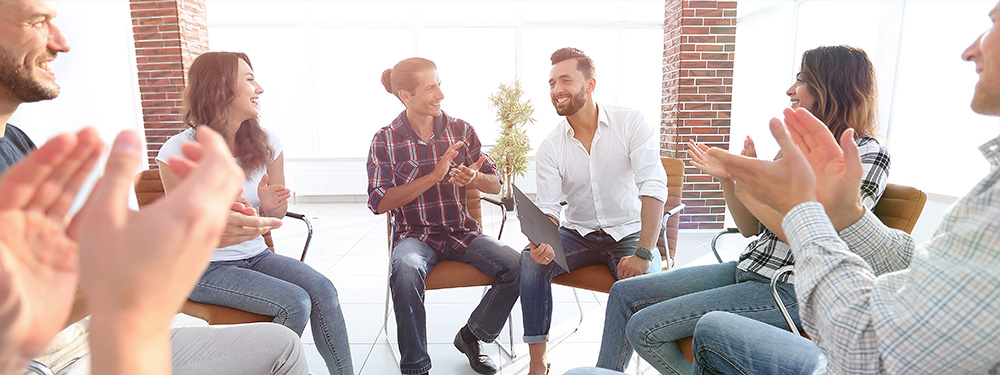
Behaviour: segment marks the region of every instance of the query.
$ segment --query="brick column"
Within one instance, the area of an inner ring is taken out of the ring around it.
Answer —
[[[143,116],[149,163],[152,168],[156,168],[155,155],[167,139],[185,128],[180,119],[182,94],[185,84],[187,69],[198,55],[208,50],[207,20],[204,0],[130,0],[131,11]]]
[[[723,229],[725,217],[725,204],[720,184],[691,165],[687,156],[686,145],[689,139],[728,150],[732,92],[733,63],[735,47],[736,1],[717,1],[665,0],[663,80],[661,131],[661,156],[682,158],[687,165],[681,199],[688,205],[680,217],[680,229]]]

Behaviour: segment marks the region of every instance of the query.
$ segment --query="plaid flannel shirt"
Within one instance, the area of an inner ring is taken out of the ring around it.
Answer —
[[[829,360],[828,371],[834,374],[1000,374],[1000,211],[1000,141],[999,137],[980,147],[991,166],[991,172],[946,213],[933,237],[918,249],[906,233],[885,227],[869,210],[863,218],[839,234],[835,232],[821,205],[815,202],[804,203],[790,210],[782,224],[795,253],[798,279],[795,288],[800,305],[799,313],[806,330]],[[913,260],[905,262],[910,253]]]
[[[408,123],[405,110],[389,125],[379,130],[373,138],[367,163],[369,200],[367,205],[375,214],[379,203],[389,189],[410,183],[420,177],[431,173],[448,147],[460,141],[465,142],[452,162],[454,165],[470,165],[486,154],[481,152],[481,144],[472,126],[463,120],[449,116],[443,112],[435,119],[434,132],[426,144],[417,136]],[[393,243],[408,237],[424,241],[437,251],[457,250],[464,251],[472,240],[481,232],[481,228],[468,212],[466,205],[466,188],[457,186],[445,179],[428,189],[415,199],[396,209],[393,224],[394,234]],[[480,169],[481,173],[497,175],[495,164],[487,155],[486,160]]]
[[[763,276],[770,278],[782,267],[794,264],[795,260],[789,245],[779,239],[777,235],[760,223],[758,237],[748,245],[739,258],[738,268],[745,271],[754,272]],[[869,209],[873,208],[885,190],[887,177],[890,166],[890,156],[887,150],[878,143],[874,138],[862,137],[857,142],[864,172],[861,187],[861,193],[862,203]],[[785,274],[778,280],[782,282],[794,283],[794,274]]]

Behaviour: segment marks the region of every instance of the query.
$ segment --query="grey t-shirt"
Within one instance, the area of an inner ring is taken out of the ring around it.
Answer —
[[[37,147],[35,145],[25,133],[18,128],[10,124],[6,124],[6,129],[3,137],[0,137],[0,175],[4,174],[10,167],[18,162],[22,159],[29,153]]]

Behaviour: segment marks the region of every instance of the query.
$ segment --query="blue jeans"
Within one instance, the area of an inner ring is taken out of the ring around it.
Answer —
[[[738,315],[722,312],[712,312],[705,315],[699,320],[695,329],[693,342],[696,374],[788,374],[817,375],[826,374],[827,359],[813,342],[784,330]]]
[[[274,322],[286,326],[301,336],[307,323],[311,320],[312,333],[318,350],[326,363],[330,374],[354,374],[346,327],[337,292],[330,280],[309,266],[297,260],[265,251],[246,259],[211,262],[188,298],[197,302],[225,306],[264,315],[275,316]]]
[[[546,342],[551,325],[552,305],[551,280],[557,275],[566,272],[554,262],[544,265],[538,263],[531,259],[527,248],[521,254],[521,265],[522,275],[520,285],[524,332],[524,342],[530,344]],[[593,232],[581,237],[576,230],[559,227],[559,234],[568,265],[571,271],[583,267],[598,264],[607,265],[612,275],[617,279],[617,265],[622,257],[634,255],[639,239],[639,232],[631,234],[618,241],[602,231]],[[647,273],[659,271],[661,267],[660,256],[654,256]]]
[[[493,342],[500,333],[518,297],[519,268],[517,252],[499,241],[486,235],[479,235],[472,240],[465,252],[450,250],[438,252],[422,241],[412,238],[403,238],[394,246],[390,264],[390,286],[397,325],[397,334],[401,355],[400,369],[403,374],[417,374],[430,371],[431,361],[427,351],[426,316],[424,304],[425,278],[439,261],[457,261],[469,264],[496,279],[469,318],[466,325],[480,341]]]
[[[604,330],[597,366],[620,371],[627,366],[632,348],[662,374],[688,374],[692,372],[691,364],[685,359],[676,341],[683,338],[692,336],[696,323],[701,316],[710,311],[729,311],[777,326],[786,325],[772,298],[768,279],[758,274],[739,270],[734,262],[676,269],[666,272],[641,276],[616,282],[609,293]],[[795,322],[800,326],[793,284],[779,283],[779,293]]]
[[[626,375],[625,373],[601,368],[591,367],[581,367],[572,369],[563,375]]]

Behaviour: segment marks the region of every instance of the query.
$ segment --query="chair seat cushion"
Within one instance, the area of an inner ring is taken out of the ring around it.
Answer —
[[[495,279],[478,270],[473,266],[466,263],[454,261],[443,261],[436,264],[435,266],[425,279],[426,290],[441,289],[472,286],[487,286],[493,283]]]
[[[185,303],[182,307],[181,312],[188,315],[205,320],[211,325],[224,324],[234,324],[258,322],[272,322],[274,317],[244,311],[222,306],[206,304],[195,302],[189,299]]]

